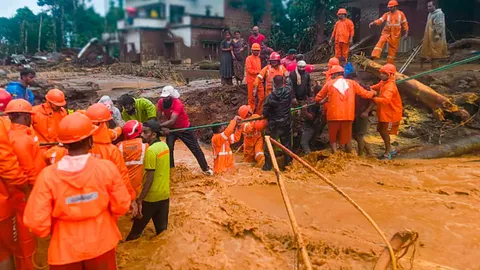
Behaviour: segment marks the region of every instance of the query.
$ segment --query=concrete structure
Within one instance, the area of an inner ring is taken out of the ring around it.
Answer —
[[[117,26],[120,33],[120,60],[127,62],[138,62],[142,63],[161,60],[174,60],[178,61],[189,58],[193,62],[209,59],[218,59],[220,54],[220,43],[223,39],[222,35],[223,29],[237,30],[241,31],[244,38],[248,39],[252,25],[252,16],[242,8],[233,8],[229,0],[126,0],[123,6],[136,8],[136,12],[127,14],[125,20],[118,21]],[[270,33],[271,17],[269,9],[267,9],[260,25],[261,31],[266,34]]]

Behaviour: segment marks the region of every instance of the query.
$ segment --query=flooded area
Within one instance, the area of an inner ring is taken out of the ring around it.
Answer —
[[[127,243],[121,243],[118,248],[118,261],[120,269],[295,269],[298,259],[293,235],[279,189],[273,172],[263,172],[241,161],[241,155],[237,154],[237,172],[232,175],[209,177],[202,176],[193,158],[183,144],[179,143],[174,150],[178,167],[172,171],[172,196],[168,230],[160,235],[155,237],[153,225],[149,225],[140,239]],[[350,196],[375,220],[389,238],[399,231],[409,229],[419,233],[419,241],[400,262],[404,267],[409,268],[413,249],[415,253],[413,263],[414,269],[480,269],[475,250],[480,249],[480,189],[480,159],[474,157],[454,159],[397,161],[385,162],[339,154],[322,160],[316,167]],[[313,265],[315,269],[372,269],[384,246],[381,239],[362,215],[316,176],[295,163],[285,171],[286,186]],[[120,220],[122,234],[127,235],[131,225],[130,220],[125,217]],[[313,153],[306,159],[315,160],[317,153]],[[210,150],[203,150],[211,158]]]

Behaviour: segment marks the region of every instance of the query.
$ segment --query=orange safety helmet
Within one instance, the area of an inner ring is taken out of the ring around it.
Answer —
[[[92,105],[87,109],[86,114],[91,120],[94,123],[99,123],[108,121],[112,119],[112,115],[110,111],[107,106],[101,103],[97,103]]]
[[[3,112],[8,104],[12,99],[12,98],[11,94],[6,91],[5,89],[1,88],[0,89],[0,112]]]
[[[397,71],[396,66],[392,64],[388,64],[384,65],[379,71],[382,73],[385,73],[389,75],[395,75],[395,74]]]
[[[269,58],[269,61],[280,61],[281,59],[280,53],[279,55],[277,52],[273,52],[273,54],[272,52]]]
[[[339,59],[335,57],[331,58],[330,58],[328,63],[328,67],[330,68],[336,65],[337,65],[341,64],[339,63]]]
[[[261,50],[261,46],[257,43],[254,43],[252,46],[251,50],[254,51],[260,51]]]
[[[33,108],[31,104],[27,101],[23,99],[17,99],[10,102],[9,102],[7,106],[6,105],[5,113],[29,113],[33,114],[32,110]]]
[[[347,15],[347,10],[344,8],[340,8],[337,13],[337,15],[341,15],[342,14]]]
[[[89,137],[96,131],[98,127],[94,125],[90,119],[86,116],[78,112],[74,112],[74,113],[66,116],[61,120],[59,124],[58,135],[58,141],[63,144],[69,144],[77,142]]]
[[[387,7],[389,8],[394,7],[399,5],[397,1],[396,0],[392,0],[388,2],[388,6]]]
[[[249,115],[247,114],[253,112],[251,111],[251,107],[248,105],[242,105],[238,110],[238,116],[239,116],[243,119],[244,119]]]
[[[254,126],[254,128],[258,131],[263,131],[266,127],[268,123],[269,122],[265,119],[261,119],[263,120],[259,120],[255,121]]]
[[[339,65],[335,65],[331,68],[330,72],[331,74],[340,73],[344,73],[344,68]]]
[[[136,138],[142,133],[143,127],[142,123],[136,120],[128,120],[123,127],[123,133],[126,140],[128,140]]]
[[[48,101],[51,103],[56,106],[64,106],[66,105],[65,96],[64,94],[61,90],[57,89],[52,89],[48,91],[45,97],[47,101]]]

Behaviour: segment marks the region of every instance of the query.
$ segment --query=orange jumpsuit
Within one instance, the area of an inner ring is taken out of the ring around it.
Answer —
[[[39,176],[27,203],[24,217],[24,221],[34,234],[43,238],[52,235],[48,251],[48,265],[66,265],[87,260],[98,257],[116,248],[118,242],[122,237],[117,225],[117,219],[128,211],[131,199],[116,167],[111,161],[98,159],[88,155],[74,156],[67,156],[57,163],[44,169]]]
[[[332,35],[332,37],[335,41],[335,57],[339,58],[342,56],[348,59],[350,43],[350,41],[354,36],[354,24],[350,19],[346,18],[345,19],[341,19],[336,22]]]
[[[234,163],[233,154],[229,144],[235,143],[235,135],[236,121],[232,120],[228,126],[223,132],[218,134],[214,134],[212,138],[212,144],[214,163],[214,173],[216,174],[224,172],[230,170],[234,168]]]
[[[406,17],[402,11],[396,10],[394,13],[388,12],[383,15],[380,19],[373,21],[377,25],[382,25],[385,21],[385,26],[382,31],[380,39],[372,52],[372,57],[375,59],[379,59],[386,43],[389,45],[388,51],[387,62],[393,64],[395,60],[395,56],[398,49],[400,40],[401,39],[402,27],[405,32],[409,31],[409,26]]]
[[[0,263],[11,257],[15,252],[15,243],[18,239],[14,236],[18,235],[14,231],[14,222],[16,222],[15,212],[12,206],[12,194],[22,189],[27,183],[27,178],[20,166],[9,138],[8,130],[4,127],[10,122],[4,117],[0,117]]]
[[[316,96],[314,100],[318,103],[328,96],[328,102],[323,105],[327,107],[327,114],[326,118],[328,122],[329,130],[329,138],[330,142],[337,142],[337,136],[341,136],[338,140],[341,144],[345,144],[351,141],[352,124],[355,117],[355,96],[357,95],[369,99],[373,97],[374,93],[373,91],[368,91],[364,89],[356,82],[352,80],[345,79],[342,77],[338,77],[335,79],[331,80],[327,83],[324,86]],[[338,128],[343,130],[334,130]]]
[[[28,178],[28,183],[33,186],[39,173],[46,165],[36,137],[30,127],[23,125],[12,123],[9,133],[10,140],[14,149],[14,153],[17,155],[18,161],[24,173]],[[23,222],[23,217],[26,204],[26,196],[22,191],[18,190],[12,193],[12,203],[16,213],[17,222],[16,223],[18,238],[15,255],[16,269],[34,269],[32,261],[32,257],[35,250],[35,239]]]
[[[271,65],[267,65],[266,67],[262,69],[255,80],[254,85],[255,87],[259,87],[265,80],[266,84],[265,89],[265,93],[262,100],[259,95],[258,106],[255,111],[257,114],[262,114],[264,103],[267,96],[272,92],[273,88],[273,78],[279,75],[284,77],[284,87],[285,85],[285,79],[287,76],[288,72],[284,66],[280,64],[277,68],[273,68]],[[258,92],[260,92],[260,88],[258,88]]]
[[[32,118],[32,126],[38,138],[39,143],[50,142],[54,142],[58,141],[58,126],[61,120],[67,115],[67,111],[62,107],[60,111],[56,112],[52,109],[48,103],[44,103],[33,107],[33,111],[35,114]]]
[[[64,156],[68,154],[68,150],[62,146],[54,146],[44,152],[43,156],[45,161],[47,165],[51,165],[54,164],[63,158],[63,156]]]
[[[259,56],[250,55],[246,59],[245,66],[246,64],[246,80],[248,91],[248,104],[253,111],[254,107],[256,113],[261,114],[262,112],[258,110],[261,106],[255,107],[255,98],[253,95],[255,81],[262,68],[261,67],[261,60]],[[259,83],[257,91],[258,100],[263,102],[265,99],[263,85]]]
[[[395,134],[398,129],[398,125],[402,118],[402,113],[403,109],[401,97],[398,90],[397,86],[395,82],[395,77],[391,76],[389,80],[381,82],[370,87],[373,90],[379,91],[379,95],[373,99],[377,106],[377,111],[378,121],[382,123],[390,123],[393,127],[393,134]]]
[[[256,130],[254,126],[255,120],[250,122],[245,122],[240,125],[236,132],[235,136],[236,140],[240,140],[239,139],[243,133],[244,139],[243,148],[244,154],[244,161],[249,162],[256,161],[258,166],[262,166],[265,160],[264,153],[264,144],[262,134],[261,132]],[[261,116],[255,114],[246,119],[259,118]]]
[[[131,181],[132,186],[138,195],[141,193],[142,185],[144,170],[143,164],[146,150],[148,148],[148,144],[142,142],[142,138],[134,138],[136,139],[127,140],[119,143],[117,146],[122,154],[126,165],[129,171],[129,174]]]
[[[120,127],[115,127],[117,128],[109,129],[109,133],[112,141],[114,141],[118,139],[122,134],[122,128]]]
[[[100,124],[99,128],[93,136],[93,140],[94,144],[92,148],[89,152],[94,156],[98,158],[112,161],[116,166],[122,176],[124,182],[130,195],[132,201],[136,199],[136,195],[135,191],[132,186],[129,171],[126,166],[123,156],[119,149],[115,146],[112,143],[107,123],[106,122]]]

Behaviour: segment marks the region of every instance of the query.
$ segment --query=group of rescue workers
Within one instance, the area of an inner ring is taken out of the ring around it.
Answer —
[[[170,192],[170,168],[174,167],[174,145],[179,138],[193,154],[205,175],[221,174],[234,168],[234,158],[231,145],[243,139],[244,161],[258,164],[264,170],[272,170],[271,157],[264,144],[264,134],[278,140],[288,148],[292,148],[292,132],[298,133],[303,151],[309,153],[313,142],[326,125],[332,153],[344,146],[347,152],[352,152],[352,133],[358,144],[358,154],[370,153],[363,137],[367,132],[369,114],[376,104],[378,122],[377,129],[385,143],[385,153],[379,158],[390,159],[395,153],[390,144],[390,134],[397,134],[402,115],[402,102],[395,81],[396,66],[392,65],[402,29],[408,34],[408,25],[403,13],[397,9],[398,3],[394,0],[388,3],[390,11],[370,25],[386,23],[380,40],[371,55],[378,58],[385,43],[389,43],[388,63],[380,69],[381,81],[369,87],[355,81],[348,55],[354,32],[353,22],[346,18],[346,9],[340,9],[331,42],[335,42],[335,57],[329,60],[325,83],[312,82],[309,74],[315,69],[293,50],[283,59],[275,52],[271,52],[267,66],[262,68],[261,45],[253,42],[250,55],[246,60],[246,80],[248,91],[248,105],[242,105],[238,110],[238,115],[226,126],[214,125],[211,139],[214,162],[213,171],[209,166],[193,131],[178,91],[172,86],[164,87],[156,106],[148,99],[122,95],[116,104],[106,95],[85,110],[66,110],[67,101],[62,90],[52,89],[46,93],[44,103],[34,106],[34,95],[27,87],[34,83],[35,72],[29,68],[20,72],[20,81],[10,83],[6,89],[0,89],[0,269],[34,269],[37,237],[43,238],[51,235],[48,257],[49,269],[116,269],[115,250],[121,235],[117,226],[118,218],[128,212],[134,219],[127,241],[139,238],[148,223],[152,219],[157,235],[167,229]],[[301,111],[292,113],[291,109],[300,107]],[[293,122],[301,122],[300,126],[291,127]],[[292,160],[285,154],[285,164]],[[160,136],[166,136],[166,143],[160,140]]]

